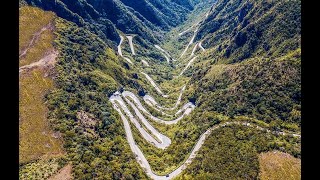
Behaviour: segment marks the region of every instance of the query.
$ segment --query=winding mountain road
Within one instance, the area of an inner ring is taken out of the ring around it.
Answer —
[[[190,60],[186,66],[181,72],[179,75],[180,76],[184,73],[193,62],[197,57],[198,56],[194,57]]]
[[[236,122],[237,121],[224,122],[209,128],[201,135],[199,137],[192,150],[183,163],[167,175],[159,175],[153,172],[150,164],[141,150],[134,140],[130,124],[128,120],[134,125],[144,139],[159,149],[166,149],[171,143],[171,139],[160,132],[151,125],[145,116],[156,122],[168,125],[176,124],[195,109],[195,105],[193,103],[189,102],[183,105],[175,114],[175,116],[181,115],[171,120],[164,120],[154,116],[142,105],[138,97],[133,93],[129,91],[124,91],[121,93],[116,91],[109,99],[112,104],[114,109],[118,112],[123,122],[127,140],[132,151],[135,155],[137,161],[149,177],[156,180],[168,180],[177,177],[193,160],[196,157],[197,153],[211,133],[216,130],[227,126],[240,125],[250,127],[269,133],[286,136],[293,136],[298,138],[302,138],[300,134],[282,132],[280,131],[272,131],[266,128],[247,122],[242,121]],[[166,110],[175,110],[181,102],[182,95],[187,85],[184,85],[176,102],[172,108],[160,106],[153,97],[149,95],[145,95],[143,98],[144,102],[161,113],[173,117],[163,111]],[[165,95],[148,74],[141,72],[161,96],[168,97],[168,95]],[[189,43],[179,58],[183,56],[193,42],[198,30],[198,26],[194,32],[194,34]],[[202,51],[206,51],[202,46],[202,41],[199,41],[194,47],[190,56],[192,58],[198,46]],[[169,53],[168,53],[159,46],[155,45],[163,54],[169,63],[171,57]],[[195,55],[188,63],[178,76],[180,76],[185,72],[197,57]],[[132,54],[135,55],[132,42],[132,36],[127,36],[130,46]],[[122,58],[121,45],[124,37],[120,36],[121,40],[118,46],[118,53]],[[195,24],[190,28],[178,35],[180,36],[198,24]],[[205,15],[208,17],[209,12]]]
[[[157,131],[144,117],[136,107],[134,104],[129,101],[127,101],[129,104],[134,110],[137,116],[140,120],[145,126],[153,135],[157,137],[157,139],[156,139],[145,130],[139,122],[129,110],[121,97],[119,92],[117,92],[111,96],[110,99],[114,107],[118,112],[121,116],[123,118],[122,115],[123,115],[121,110],[120,109],[121,106],[121,108],[124,112],[129,118],[130,120],[135,126],[143,137],[145,139],[156,147],[161,149],[165,149],[167,147],[171,144],[171,140],[166,136]],[[116,102],[120,105],[120,108],[118,105],[114,102]],[[122,121],[127,121],[127,119],[123,119],[124,120]],[[159,143],[158,139],[159,140],[161,141]]]
[[[196,51],[199,44],[200,43],[196,43],[194,47],[190,56],[190,57],[194,56],[195,51]]]
[[[147,61],[143,60],[140,62],[142,62],[144,66],[149,67],[149,65]]]
[[[196,27],[196,28],[192,37],[188,44],[182,53],[180,57],[181,58],[182,58],[184,54],[185,54],[189,47],[194,41],[196,35],[199,27]]]
[[[146,94],[143,98],[145,102],[149,105],[153,107],[157,110],[161,109],[166,110],[173,110],[177,108],[181,101],[182,95],[186,87],[186,85],[184,85],[180,91],[179,97],[178,98],[174,106],[170,108],[164,107],[158,104],[152,96],[147,95]]]
[[[156,180],[167,180],[172,179],[179,175],[193,160],[196,157],[197,153],[204,143],[206,138],[215,130],[223,127],[228,126],[235,124],[242,125],[255,128],[259,130],[274,134],[288,136],[292,136],[300,138],[302,137],[298,134],[281,132],[279,131],[271,131],[265,128],[245,122],[227,122],[216,125],[210,128],[201,135],[186,160],[176,169],[165,176],[159,175],[153,172],[151,167],[148,161],[141,150],[137,145],[133,137],[130,125],[126,117],[127,116],[135,127],[137,128],[139,132],[146,141],[152,144],[156,147],[162,149],[166,149],[171,143],[170,138],[164,135],[154,128],[148,121],[140,111],[141,111],[145,114],[151,119],[157,122],[162,123],[169,125],[178,123],[181,120],[187,115],[191,113],[195,106],[190,102],[186,104],[180,109],[176,113],[175,115],[184,112],[181,116],[173,120],[169,121],[163,120],[154,116],[144,108],[140,101],[133,93],[125,90],[122,94],[118,92],[114,93],[109,99],[113,106],[115,110],[119,113],[121,118],[123,121],[127,140],[132,151],[135,154],[137,161],[144,170],[149,177]],[[154,106],[158,104],[152,96],[147,95],[146,94],[147,98],[144,97],[144,100]],[[143,124],[147,130],[145,130],[128,108],[125,103],[127,102],[133,110],[135,114]],[[173,108],[169,108],[172,110],[176,108],[180,102],[182,94],[186,86],[183,86],[177,102]],[[158,88],[151,78],[146,74],[142,72],[149,80],[154,87],[163,95],[162,91]],[[185,69],[191,64],[191,60],[185,68]],[[121,97],[121,94],[124,98],[125,102]],[[160,111],[164,113],[161,109]],[[195,56],[193,60],[196,58]]]
[[[180,36],[191,30],[193,27],[197,27],[196,28],[193,33],[193,36],[188,44],[182,53],[180,57],[181,58],[182,58],[184,54],[185,54],[189,47],[194,41],[196,34],[197,36],[197,31],[199,30],[199,26],[198,25],[202,22],[209,16],[210,10],[206,13],[205,18],[200,21],[196,23],[186,30],[181,33],[177,34]],[[199,46],[204,52],[204,49],[201,44],[203,42],[198,43],[200,44],[197,43],[194,48],[190,56],[190,57],[194,55],[195,50],[199,44]]]
[[[171,144],[171,140],[166,136],[165,136],[152,127],[139,110],[146,111],[141,104],[134,94],[128,91],[123,91],[122,95],[126,100],[128,104],[132,107],[136,114],[149,131],[157,137],[161,142],[159,142],[155,139],[145,130],[141,126],[131,113],[120,96],[121,94],[118,92],[114,93],[110,98],[111,103],[112,103],[115,110],[119,113],[121,118],[123,121],[127,139],[130,147],[133,153],[135,154],[137,161],[140,165],[145,171],[148,176],[156,180],[171,179],[179,175],[192,161],[196,156],[197,153],[204,143],[206,138],[210,135],[213,131],[226,126],[235,125],[233,124],[248,126],[265,132],[279,135],[301,137],[299,134],[291,134],[283,132],[277,131],[271,131],[265,128],[252,124],[248,122],[227,122],[216,125],[210,128],[202,134],[193,148],[187,159],[176,169],[170,173],[165,176],[158,175],[152,171],[152,169],[148,161],[141,150],[136,144],[131,131],[130,125],[126,117],[127,115],[133,124],[134,124],[141,134],[146,140],[154,145],[158,148],[164,149]],[[127,97],[129,97],[135,101],[135,104],[131,102]],[[122,114],[121,108],[125,113],[126,115]],[[151,114],[148,115],[153,119]],[[134,105],[137,104],[138,108]],[[149,112],[144,112],[147,114]],[[119,108],[118,103],[120,106]]]
[[[203,51],[205,51],[205,50],[202,45],[202,40],[199,44],[200,49]]]
[[[127,57],[125,57],[123,56],[124,59],[131,64],[133,64],[133,62]]]
[[[169,96],[167,94],[166,96],[156,84],[151,77],[147,74],[143,72],[141,72],[147,79],[156,90],[160,95],[166,98]]]
[[[121,46],[123,42],[124,38],[120,35],[120,42],[118,46],[117,47],[118,53],[122,58],[123,56]]]
[[[123,36],[120,35],[120,42],[118,46],[117,45],[118,54],[128,62],[133,65],[133,63],[128,57],[124,57],[122,53],[122,49],[121,45],[122,45],[124,39]]]
[[[184,116],[186,116],[191,113],[194,108],[195,108],[194,104],[193,104],[190,102],[184,105],[179,111],[180,114],[180,112],[184,112],[182,115],[177,118],[173,120],[163,120],[159,118],[155,117],[143,107],[140,101],[133,93],[128,91],[124,91],[122,94],[122,95],[126,100],[131,107],[136,111],[136,114],[139,114],[138,109],[145,113],[146,114],[153,120],[157,122],[169,125],[178,123]],[[130,97],[134,102],[134,105],[130,100],[126,97]],[[139,115],[138,115],[140,119],[143,118],[145,118]],[[135,107],[137,106],[138,108]]]
[[[133,40],[133,37],[131,36],[126,36],[129,41],[129,43],[132,55],[136,55],[135,52],[132,40]]]
[[[184,31],[178,34],[178,36],[181,36],[186,33],[190,31],[194,26],[192,26],[190,27]]]
[[[156,48],[161,51],[164,56],[166,59],[168,63],[170,63],[170,59],[172,59],[172,61],[177,61],[175,60],[174,60],[170,54],[159,46],[160,45],[155,45]]]

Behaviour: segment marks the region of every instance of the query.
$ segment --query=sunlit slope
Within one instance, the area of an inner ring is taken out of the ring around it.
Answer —
[[[208,57],[223,60],[226,62],[238,62],[256,56],[278,57],[283,55],[300,47],[301,39],[301,0],[290,1],[274,0],[276,1],[253,0],[246,1],[228,0],[220,0],[213,6],[207,18],[201,25],[195,40],[203,41],[204,48],[212,48],[212,52]]]
[[[205,67],[199,65],[202,70],[194,76],[192,80],[193,84],[196,89],[193,95],[188,96],[197,100],[197,104],[207,110],[219,112],[231,117],[244,115],[262,120],[268,123],[275,123],[279,126],[286,126],[282,123],[296,124],[292,128],[300,126],[301,120],[301,57],[299,49],[280,58],[268,58],[258,57],[247,60],[240,63],[232,64],[215,64]]]
[[[43,28],[49,26],[53,27],[55,16],[52,12],[46,12],[38,8],[28,7],[22,7],[19,11],[19,20],[20,24],[19,31],[19,48],[20,56],[19,61],[20,67],[25,69],[19,69],[19,151],[19,160],[21,164],[38,158],[44,155],[48,157],[55,156],[63,153],[61,141],[58,134],[54,133],[50,127],[49,122],[47,118],[48,110],[46,106],[45,95],[50,91],[54,89],[54,83],[50,75],[52,72],[52,66],[45,66],[41,64],[38,66],[27,66],[33,63],[38,62],[53,51],[53,28]],[[55,59],[47,59],[51,61]]]
[[[292,156],[289,154],[277,151],[270,151],[272,152],[261,153],[259,156],[260,170],[259,177],[263,180],[276,180],[280,179],[289,180],[300,180],[301,178],[301,159],[296,158]]]

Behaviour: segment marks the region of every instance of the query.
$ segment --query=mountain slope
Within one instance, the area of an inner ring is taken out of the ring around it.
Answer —
[[[19,20],[20,25],[19,34],[20,39],[19,44],[19,129],[19,159],[20,163],[25,163],[29,161],[37,159],[45,155],[50,158],[59,155],[63,154],[63,151],[61,138],[55,136],[56,132],[52,130],[48,124],[47,114],[48,110],[43,99],[46,93],[54,88],[52,76],[53,70],[52,71],[56,55],[50,56],[55,50],[52,44],[54,39],[53,34],[54,32],[53,23],[56,17],[53,13],[43,11],[38,8],[24,7],[19,10],[20,15]],[[49,59],[48,64],[44,65],[40,64],[32,66],[33,65],[49,56],[54,58],[46,58]]]
[[[301,33],[300,16],[301,10],[300,5],[301,1],[274,1],[270,2],[260,1],[228,1],[220,0],[213,6],[207,19],[200,25],[197,40],[201,39],[203,46],[207,49],[201,58],[200,63],[196,64],[194,68],[195,72],[190,83],[194,85],[195,91],[190,97],[204,108],[213,111],[217,111],[229,116],[245,115],[265,121],[269,123],[278,120],[289,123],[300,125],[301,85],[301,49],[300,51]]]
[[[300,47],[301,37],[301,1],[266,1],[260,0],[256,1],[252,0],[247,1],[237,0],[220,0],[212,8],[208,17],[201,25],[195,40],[203,40],[203,46],[206,48],[215,48],[214,52],[210,57],[217,56],[216,59],[224,59],[229,62],[237,62],[257,55],[260,56],[278,57],[286,54],[287,53]]]
[[[57,34],[56,45],[60,51],[60,57],[57,66],[57,75],[55,79],[57,90],[52,92],[47,96],[50,119],[53,127],[64,135],[64,146],[69,155],[68,157],[71,162],[75,179],[91,179],[95,177],[99,177],[105,179],[120,179],[124,178],[139,179],[144,179],[145,175],[133,157],[125,140],[124,131],[116,113],[114,113],[108,100],[108,96],[125,85],[139,90],[139,84],[132,78],[132,72],[125,68],[124,62],[116,56],[112,49],[97,36],[71,22],[59,18],[56,20]],[[121,164],[123,168],[120,168],[115,164]]]
[[[19,126],[20,146],[19,158],[20,162],[19,175],[21,179],[40,178],[48,178],[70,161],[73,165],[72,170],[73,177],[77,179],[92,179],[95,171],[99,177],[108,179],[119,178],[147,179],[137,164],[125,141],[120,123],[108,102],[108,96],[125,85],[137,89],[141,89],[138,83],[130,78],[134,75],[126,67],[124,62],[118,58],[106,43],[96,35],[86,29],[66,20],[57,17],[54,13],[41,10],[33,7],[23,6],[20,10],[20,29],[20,53],[32,40],[36,33],[50,22],[54,27],[54,37],[52,30],[46,30],[37,38],[33,41],[35,45],[30,46],[30,52],[42,55],[53,48],[59,52],[54,70],[51,69],[52,63],[37,66],[29,66],[21,63],[19,85],[21,89],[19,100],[20,122]],[[88,125],[85,116],[94,119],[95,126]],[[115,166],[107,171],[111,164],[124,164],[120,170]],[[37,62],[39,56],[33,56],[28,59]],[[40,49],[37,44],[50,44]],[[42,34],[47,36],[47,31],[51,34],[50,38],[44,38]],[[63,138],[63,147],[61,147],[61,138]],[[61,156],[63,152],[67,152],[66,156]],[[28,57],[28,50],[25,57]]]
[[[189,11],[189,9],[186,9],[168,0],[164,1],[154,0],[140,0],[134,1],[126,0],[122,0],[122,3],[133,8],[134,10],[138,12],[148,20],[152,23],[167,31],[170,27],[175,26],[182,22],[182,21],[186,19],[186,15]],[[192,8],[191,4],[190,6],[190,7]]]
[[[192,10],[193,9],[195,4],[197,3],[195,2],[193,2],[189,0],[173,0],[171,1],[182,6],[190,10]]]
[[[99,13],[92,8],[93,7],[83,1],[64,1],[56,0],[58,1],[42,0],[44,1],[36,0],[24,0],[30,5],[35,6],[51,11],[55,12],[58,16],[73,22],[80,26],[85,26],[93,32],[99,35],[99,37],[107,41],[109,40],[114,41],[119,41],[120,39],[113,24],[108,19],[102,19],[96,23],[93,19],[99,18]]]
[[[156,0],[140,0],[136,1],[120,0],[85,0],[81,1],[59,0],[54,1],[48,0],[25,0],[28,4],[40,7],[46,10],[54,11],[59,16],[68,20],[76,23],[77,25],[86,27],[94,33],[98,34],[100,38],[106,41],[110,40],[114,41],[114,45],[118,43],[120,39],[116,29],[118,29],[127,34],[137,34],[146,40],[157,44],[163,34],[163,31],[167,30],[172,27],[177,25],[186,19],[186,15],[189,13],[193,6],[189,3],[183,3],[185,0],[178,4],[169,0],[162,1]]]
[[[211,111],[217,111],[229,116],[246,115],[265,121],[269,123],[278,119],[286,122],[300,124],[301,120],[300,114],[301,108],[301,60],[300,52],[299,50],[278,59],[268,59],[257,57],[238,64],[230,65],[214,65],[205,72],[203,71],[193,77],[193,81],[197,88],[192,98],[195,98],[200,106]]]
[[[48,93],[55,90],[54,82],[55,66],[58,54],[59,53],[54,45],[55,21],[57,17],[54,13],[44,11],[38,8],[22,5],[19,11],[19,179],[25,180],[30,179],[48,178],[59,170],[65,163],[65,159],[66,153],[63,147],[63,140],[61,133],[52,128],[48,116],[49,110],[47,106],[45,98]]]

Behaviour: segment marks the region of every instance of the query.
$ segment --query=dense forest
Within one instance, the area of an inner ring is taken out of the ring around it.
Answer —
[[[190,97],[197,99],[197,103],[205,109],[220,112],[231,117],[239,115],[247,115],[269,123],[276,120],[280,120],[284,122],[297,124],[300,127],[301,119],[301,59],[300,50],[298,50],[278,59],[254,58],[238,64],[230,65],[218,65],[211,68],[204,74],[200,74],[193,76],[197,89]]]
[[[110,40],[116,42],[121,41],[116,30],[118,29],[125,33],[130,33],[137,34],[148,41],[155,43],[159,42],[160,39],[164,32],[184,21],[186,19],[186,15],[193,9],[195,3],[188,2],[186,3],[167,0],[163,2],[158,0],[153,1],[141,0],[132,1],[124,0],[119,1],[117,0],[92,0],[80,1],[58,0],[54,1],[48,0],[25,0],[26,4],[37,6],[47,10],[54,11],[58,16],[75,23],[80,26],[84,26],[91,31],[96,34],[105,41]]]
[[[119,65],[121,63],[113,52],[108,47],[104,42],[95,35],[79,27],[75,24],[61,19],[56,20],[57,38],[55,42],[60,49],[60,61],[56,67],[58,76],[56,78],[56,85],[58,89],[47,96],[50,113],[49,117],[54,129],[64,134],[64,146],[74,167],[74,177],[77,179],[91,179],[95,177],[99,177],[105,179],[139,179],[145,177],[141,170],[133,158],[128,146],[125,142],[125,136],[120,122],[108,102],[108,95],[119,88],[123,85],[127,84],[131,81],[127,77],[129,73]],[[77,112],[82,111],[80,110],[93,114],[98,120],[93,127],[89,128],[82,124],[77,117]],[[110,166],[110,164],[117,164],[122,166]]]
[[[256,179],[259,173],[259,165],[257,153],[263,152],[274,149],[277,145],[276,141],[272,142],[275,137],[267,136],[263,133],[241,126],[235,126],[231,127],[227,127],[214,132],[206,142],[205,146],[201,150],[195,160],[186,170],[180,179]],[[284,143],[289,145],[297,142],[294,140],[290,140]]]
[[[200,27],[196,39],[204,39],[204,47],[214,47],[214,52],[209,56],[217,59],[221,58],[228,62],[238,62],[253,57],[258,56],[277,57],[285,55],[291,51],[295,50],[300,47],[301,39],[301,0],[287,1],[275,1],[251,0],[247,1],[237,0],[220,0],[211,10],[208,17]]]

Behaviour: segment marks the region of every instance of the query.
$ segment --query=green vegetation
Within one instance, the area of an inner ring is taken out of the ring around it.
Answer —
[[[216,111],[232,117],[238,115],[245,115],[259,119],[269,123],[276,120],[280,120],[289,123],[295,123],[300,127],[301,119],[301,70],[300,51],[296,51],[295,55],[284,56],[278,59],[255,58],[233,65],[212,65],[206,72],[198,73],[193,78],[192,82],[195,82],[196,89],[193,95],[188,97],[197,99],[197,104],[201,107],[209,111]]]
[[[64,146],[73,165],[73,174],[75,179],[90,179],[94,178],[101,179],[142,179],[147,177],[137,163],[126,141],[123,126],[117,113],[112,109],[111,105],[108,101],[108,96],[126,84],[133,87],[139,85],[134,81],[128,79],[132,76],[129,71],[121,67],[124,62],[119,60],[103,41],[97,36],[71,22],[58,18],[56,21],[56,32],[57,38],[55,42],[60,52],[59,60],[56,66],[57,72],[56,83],[57,89],[49,94],[47,98],[50,111],[50,120],[55,129],[63,134],[64,140]],[[76,113],[80,111],[88,112],[95,116],[98,120],[94,128],[94,133],[98,136],[86,136],[84,132],[86,131],[85,127],[78,121]]]
[[[54,132],[51,129],[46,117],[48,110],[43,99],[45,95],[48,91],[53,89],[53,83],[52,79],[42,77],[44,73],[38,70],[34,70],[31,75],[25,75],[24,77],[20,77],[19,82],[20,91],[19,96],[19,162],[24,163],[38,158],[44,155],[53,156],[63,153],[63,150],[61,146],[62,141],[53,137]]]
[[[52,30],[42,32],[38,40],[32,47],[37,50],[28,52],[20,61],[20,66],[38,61],[44,53],[54,47],[60,52],[55,68],[54,80],[42,77],[44,72],[34,71],[32,75],[20,77],[20,135],[20,147],[26,146],[27,141],[22,138],[32,139],[31,143],[45,144],[48,139],[41,139],[39,132],[44,129],[50,134],[49,126],[62,134],[66,154],[63,158],[64,163],[72,164],[72,176],[76,179],[149,179],[139,165],[127,142],[121,118],[111,105],[108,98],[116,91],[128,90],[140,96],[150,94],[163,106],[172,107],[178,98],[182,86],[187,83],[180,106],[189,101],[195,102],[196,108],[192,113],[176,124],[170,126],[154,122],[150,117],[146,117],[152,126],[171,139],[171,145],[164,150],[156,148],[142,137],[131,123],[134,139],[146,157],[153,171],[158,174],[165,175],[180,166],[186,159],[202,133],[212,126],[229,121],[245,121],[276,131],[294,132],[300,135],[301,113],[301,92],[300,1],[261,1],[219,0],[211,9],[208,18],[204,18],[209,9],[210,4],[202,0],[185,0],[181,1],[169,0],[138,0],[134,2],[127,0],[93,0],[79,1],[57,0],[25,0],[28,4],[54,11],[59,18],[54,15],[36,15],[37,8],[20,8],[21,15],[36,14],[20,20],[27,24],[22,28],[29,28],[19,44],[20,52],[29,44],[33,34],[51,22],[55,27],[53,36]],[[287,153],[301,159],[301,143],[298,137],[275,135],[249,127],[233,125],[216,129],[207,139],[192,163],[177,179],[259,179],[270,171],[263,166],[268,162],[261,161],[261,153],[277,150]],[[43,155],[44,149],[36,148],[31,154],[25,148],[21,148],[21,158],[29,156],[20,167],[20,177],[45,178],[59,170],[55,158],[30,161]],[[183,58],[177,59],[193,35],[194,28],[183,36],[176,35],[200,20],[199,30],[194,42],[190,47]],[[197,59],[181,77],[175,78],[191,58],[190,54],[195,44],[201,41],[206,51],[196,50]],[[149,74],[164,93],[169,94],[169,98],[165,98],[158,94],[141,72]],[[124,38],[122,46],[123,55],[131,59],[134,64],[129,64],[126,60],[115,53],[120,33]],[[153,46],[157,43],[179,61],[168,63],[161,52]],[[79,118],[79,113],[90,115],[94,122],[88,125]],[[133,35],[133,42],[137,55],[132,55],[126,35]],[[146,105],[141,99],[142,104],[156,117],[170,119]],[[33,16],[37,18],[44,17],[39,23],[31,24]],[[46,169],[40,172],[34,170],[43,164]],[[30,126],[37,126],[34,132],[28,134]],[[150,63],[149,67],[142,66],[142,59]],[[51,150],[60,150],[59,146],[50,145]],[[48,114],[50,125],[44,120],[44,115]],[[28,118],[34,118],[35,122],[25,123]],[[291,172],[288,167],[277,172]],[[165,36],[166,30],[172,30]],[[30,113],[36,109],[38,113]],[[172,115],[177,111],[169,111]]]
[[[171,29],[168,33],[166,33],[164,41],[162,41],[164,49],[172,53],[173,56],[177,59],[182,60],[180,61],[185,61],[189,54],[190,55],[195,44],[192,44],[189,48],[184,57],[185,58],[180,58],[181,53],[182,53],[192,37],[196,28],[196,24],[203,21],[204,20],[206,15],[209,11],[211,6],[217,1],[215,0],[209,0],[211,1],[197,2],[196,3],[194,10],[188,14],[188,16],[187,20],[183,22],[183,23],[176,27]],[[178,35],[183,32],[186,31],[184,34],[180,36]],[[182,63],[185,64],[187,63]]]
[[[122,0],[123,3],[128,6],[133,8],[146,18],[148,20],[152,23],[157,25],[161,28],[167,31],[170,27],[175,26],[182,22],[187,17],[185,17],[188,11],[189,13],[189,10],[175,5],[176,2],[174,2],[166,0],[161,2],[162,1],[157,0],[153,1],[143,0],[138,0],[134,1],[128,0]],[[184,4],[189,8],[193,8],[191,4],[189,3],[190,4]],[[154,3],[151,6],[150,3]]]
[[[147,41],[157,44],[164,34],[164,30],[168,30],[173,27],[176,26],[185,20],[187,15],[193,7],[203,1],[185,2],[179,2],[168,0],[135,0],[137,1],[123,0],[119,1],[113,0],[94,0],[80,1],[58,0],[54,1],[50,0],[24,0],[30,5],[40,7],[46,10],[54,11],[58,16],[75,23],[80,26],[85,28],[98,35],[102,39],[107,42],[113,41],[113,46],[120,41],[116,28],[128,34],[137,34]]]
[[[62,157],[58,157],[49,159],[46,158],[42,158],[28,164],[20,166],[19,171],[19,179],[23,180],[27,180],[31,179],[38,180],[46,179],[53,175],[54,174],[61,168],[66,164],[66,159],[65,159]]]
[[[21,56],[19,60],[19,66],[27,65],[40,60],[47,52],[53,49],[52,43],[54,38],[52,33],[53,21],[55,17],[55,14],[51,12],[47,12],[38,8],[25,6],[19,9],[19,52]],[[25,52],[25,55],[21,55]]]
[[[282,56],[293,50],[299,48],[301,43],[301,0],[285,1],[277,0],[273,1],[255,0],[244,1],[236,0],[219,0],[212,9],[210,15],[200,27],[196,40],[204,40],[203,46],[206,48],[213,48],[212,51],[208,57],[213,58],[220,59],[227,62],[238,62],[253,57],[258,56],[277,57]]]
[[[54,133],[51,129],[49,123],[48,125],[47,116],[48,110],[45,103],[44,98],[47,93],[54,88],[54,83],[51,77],[44,77],[45,71],[36,68],[35,70],[24,72],[19,76],[19,163],[25,163],[37,159],[45,154],[49,158],[63,153],[62,144],[61,140],[54,137]],[[34,33],[38,32],[42,27],[47,25],[54,20],[55,16],[52,12],[46,12],[38,8],[24,6],[19,9],[20,14],[19,15],[19,50],[26,48],[30,42]],[[45,31],[45,34],[41,35],[37,41],[36,41],[34,46],[31,46],[25,57],[19,58],[20,66],[32,63],[41,59],[47,50],[47,48],[52,48],[53,36],[52,31]]]
[[[153,122],[151,119],[147,118],[150,123],[158,130],[171,139],[172,143],[167,149],[163,150],[157,149],[143,138],[135,127],[131,124],[135,141],[145,155],[151,166],[153,171],[159,174],[164,175],[170,172],[181,165],[189,155],[193,147],[198,140],[201,134],[205,132],[210,127],[228,121],[246,121],[269,129],[276,130],[264,122],[255,119],[244,117],[236,117],[233,119],[218,113],[210,111],[202,111],[196,108],[191,115],[183,119],[182,121],[175,125],[165,125]],[[264,144],[256,143],[256,148],[262,148],[264,152],[266,150],[280,149],[296,156],[296,157],[300,157],[300,140],[296,138],[279,136],[268,134],[268,138],[263,140]],[[253,128],[244,128],[250,132],[253,131],[261,136],[265,136],[267,132],[260,131]],[[215,139],[221,137],[215,137],[216,133],[212,133],[209,138]],[[208,148],[209,143],[205,143],[202,148]],[[237,130],[241,126],[235,128],[233,124],[231,128]],[[207,153],[203,153],[203,157],[207,157]],[[228,154],[226,154],[224,158],[228,159]],[[229,138],[222,140],[228,142]],[[232,150],[237,152],[237,148]],[[234,158],[239,158],[236,154]],[[247,136],[251,136],[248,132]],[[257,158],[257,154],[255,154],[255,158]],[[248,142],[245,140],[244,144]],[[261,139],[257,139],[259,142]]]
[[[212,133],[205,142],[204,146],[200,149],[197,156],[178,179],[257,179],[259,172],[259,168],[258,153],[274,149],[273,143],[277,139],[274,135],[266,134],[263,132],[250,128],[242,126],[235,125],[230,127],[221,128],[213,132]],[[287,151],[289,147],[297,147],[298,142],[293,139],[286,142],[285,149],[280,148]]]

